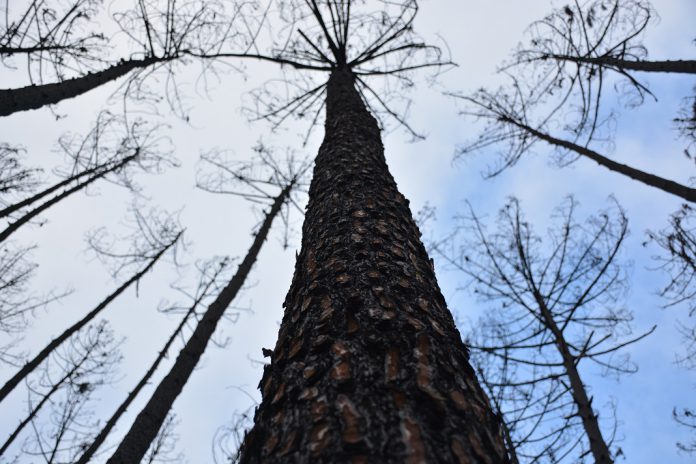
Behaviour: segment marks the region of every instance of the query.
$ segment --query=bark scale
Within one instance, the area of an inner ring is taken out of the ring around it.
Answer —
[[[354,77],[348,69],[337,69],[331,73],[327,89],[325,137],[317,155],[294,279],[284,304],[286,309],[274,352],[259,385],[264,398],[256,413],[254,426],[247,434],[241,452],[241,464],[272,463],[507,463],[500,427],[468,361],[468,354],[437,284],[433,268],[408,205],[387,168],[379,129],[354,87]]]
[[[268,235],[273,221],[280,211],[294,185],[291,183],[276,197],[274,202],[245,257],[234,276],[207,309],[190,338],[179,353],[173,366],[154,391],[148,402],[138,415],[125,437],[107,463],[112,464],[129,464],[141,462],[149,447],[156,436],[178,396],[194,370],[225,311],[244,284],[257,258],[263,244]]]
[[[100,71],[92,72],[82,76],[55,83],[28,86],[14,89],[0,89],[0,117],[10,115],[16,112],[37,109],[50,104],[54,104],[66,99],[73,98],[89,91],[106,83],[117,79],[136,69],[144,68],[162,60],[157,58],[148,58],[140,60],[126,60]]]

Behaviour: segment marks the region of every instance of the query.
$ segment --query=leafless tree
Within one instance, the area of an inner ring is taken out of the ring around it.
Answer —
[[[557,99],[563,106],[572,103],[576,113],[573,130],[590,138],[598,122],[600,102],[606,92],[605,85],[617,81],[611,79],[613,73],[621,78],[627,85],[620,86],[633,94],[632,105],[642,102],[646,95],[652,95],[648,87],[634,74],[642,72],[681,73],[696,74],[696,60],[646,61],[648,52],[642,41],[645,31],[657,15],[647,0],[574,0],[556,9],[543,19],[532,24],[528,32],[528,41],[516,50],[511,61],[504,69],[513,69],[517,72],[530,67],[535,77],[536,90],[537,94],[552,93],[561,95]]]
[[[127,250],[114,249],[113,243],[109,243],[108,238],[103,231],[91,237],[91,243],[100,258],[107,260],[113,264],[117,272],[127,272],[134,268],[136,269],[129,278],[88,313],[53,339],[42,349],[19,369],[0,389],[0,401],[4,400],[17,385],[46,360],[52,352],[80,330],[91,322],[119,296],[133,285],[138,284],[143,276],[171,249],[176,250],[176,246],[183,232],[171,217],[151,214],[146,218],[139,210],[134,210],[136,230],[133,236],[121,241],[131,244]]]
[[[467,360],[466,351],[439,290],[430,261],[404,196],[400,194],[384,160],[381,130],[397,124],[415,138],[420,136],[407,122],[409,100],[402,98],[418,70],[438,71],[452,64],[441,48],[424,42],[413,30],[419,4],[415,1],[292,0],[275,2],[273,12],[282,22],[271,21],[270,45],[264,46],[261,40],[244,57],[278,63],[283,71],[280,82],[285,91],[278,95],[268,85],[255,94],[249,111],[254,118],[267,120],[274,128],[289,118],[308,118],[310,129],[324,116],[325,137],[315,161],[296,272],[285,302],[285,313],[276,346],[261,381],[263,399],[256,412],[253,428],[246,434],[240,457],[242,463],[302,461],[354,460],[441,462],[484,460],[497,463],[508,462],[499,428]],[[437,409],[438,421],[430,421]]]
[[[492,176],[513,165],[540,141],[554,148],[558,165],[565,166],[581,158],[589,159],[608,169],[691,202],[696,202],[696,190],[685,183],[679,183],[615,161],[601,152],[613,135],[610,122],[616,117],[614,109],[603,103],[606,98],[605,84],[612,81],[606,74],[613,70],[625,79],[638,98],[633,104],[640,103],[650,90],[632,74],[637,71],[696,72],[696,61],[677,61],[649,62],[640,60],[648,53],[640,40],[654,13],[646,0],[597,0],[583,1],[576,0],[531,25],[529,45],[521,45],[510,62],[502,68],[509,78],[509,83],[496,91],[482,89],[469,96],[454,95],[465,100],[467,105],[463,113],[485,120],[486,126],[479,137],[463,145],[459,152],[463,154],[492,147],[499,148],[500,159],[488,173]]]
[[[103,385],[112,382],[115,369],[120,359],[118,344],[106,323],[102,321],[86,328],[73,335],[67,343],[54,352],[42,366],[35,379],[28,381],[28,414],[21,421],[0,449],[0,455],[6,452],[11,444],[27,426],[31,426],[33,434],[24,441],[21,454],[32,456],[40,455],[45,462],[63,462],[74,457],[76,453],[93,435],[93,422],[88,406],[96,389]]]
[[[182,337],[186,328],[190,325],[197,315],[197,311],[204,301],[209,299],[211,294],[218,293],[221,289],[220,281],[225,278],[229,263],[227,259],[215,260],[205,263],[199,267],[200,279],[193,295],[189,295],[193,300],[189,307],[185,309],[184,315],[180,322],[171,334],[151,365],[142,377],[109,419],[108,419],[75,462],[80,464],[89,462],[106,439],[121,417],[143,389],[150,381],[161,363],[167,356],[173,344]],[[166,428],[168,421],[164,422],[160,439],[156,439],[152,446],[160,451],[167,441],[167,434],[163,432]],[[171,306],[167,311],[172,311],[179,308]]]
[[[3,8],[0,26],[0,62],[6,66],[14,68],[20,65],[17,61],[27,61],[22,66],[28,69],[31,83],[42,83],[46,77],[62,76],[67,72],[90,70],[101,61],[107,38],[101,33],[96,31],[98,25],[91,20],[100,13],[102,0],[60,0],[56,1],[32,0],[19,5],[15,2],[6,2]]]
[[[0,116],[6,116],[16,112],[39,108],[78,96],[97,87],[125,76],[129,76],[124,85],[127,93],[141,91],[144,78],[161,68],[167,69],[167,96],[176,100],[175,78],[172,68],[176,62],[188,59],[205,58],[225,47],[244,50],[243,42],[250,39],[244,30],[241,46],[237,41],[240,36],[235,29],[238,14],[251,2],[245,1],[229,3],[211,1],[141,0],[130,10],[119,11],[113,14],[114,26],[117,32],[109,40],[114,43],[116,51],[124,54],[115,58],[101,56],[102,47],[92,46],[93,43],[101,43],[102,35],[87,33],[84,39],[91,45],[78,47],[78,54],[71,48],[58,50],[37,55],[57,70],[53,78],[58,81],[46,83],[42,79],[32,85],[20,88],[0,90]],[[91,9],[100,2],[92,0],[75,0],[69,3],[63,19],[83,22],[92,15]],[[5,20],[9,24],[6,30],[10,30],[27,14],[16,13],[17,20]],[[81,66],[66,67],[66,61],[77,61],[82,65],[89,63],[88,72]],[[27,12],[32,13],[36,4],[45,2],[32,1]],[[96,69],[94,63],[100,63],[100,68]],[[91,13],[84,13],[86,7]]]
[[[274,220],[279,215],[301,173],[280,184],[268,182],[265,188],[272,186],[281,191],[275,195],[267,194],[266,200],[272,200],[271,205],[254,237],[252,244],[234,274],[218,292],[198,321],[192,333],[178,354],[174,364],[165,377],[161,380],[145,406],[138,415],[123,439],[107,462],[111,463],[130,462],[140,462],[152,444],[171,410],[173,404],[192,374],[214,333],[219,322],[223,317],[227,309],[242,288],[256,261]],[[249,180],[243,176],[236,179],[240,186],[253,189],[252,197],[256,197],[262,190],[255,188],[259,180]],[[260,178],[262,186],[265,182]]]
[[[548,127],[554,123],[553,114],[542,116],[535,116],[534,109],[537,103],[528,86],[516,78],[511,76],[511,87],[493,92],[482,89],[470,96],[455,95],[470,105],[461,112],[486,121],[486,126],[476,139],[460,147],[459,153],[464,154],[493,147],[499,147],[500,161],[489,171],[489,176],[495,176],[505,169],[517,163],[521,157],[530,151],[534,145],[541,141],[551,146],[555,151],[560,165],[565,166],[580,158],[586,158],[608,169],[691,202],[696,202],[696,189],[615,161],[593,149],[572,139],[565,139],[554,136]]]
[[[177,436],[174,430],[177,424],[174,413],[170,413],[165,420],[161,428],[152,443],[142,462],[147,464],[158,463],[162,463],[185,462],[181,453],[176,453]]]
[[[43,190],[23,198],[6,206],[0,210],[0,217],[9,222],[6,228],[0,232],[0,243],[6,240],[14,233],[52,207],[74,194],[87,188],[98,180],[110,180],[133,190],[138,190],[133,181],[134,169],[138,168],[148,172],[158,172],[166,165],[174,164],[173,160],[158,138],[158,126],[151,126],[140,120],[135,120],[128,125],[124,119],[108,113],[101,113],[91,130],[83,137],[65,134],[59,142],[60,149],[69,160],[69,166],[56,171],[61,179]]]
[[[499,214],[495,227],[489,230],[473,210],[462,216],[453,235],[433,248],[447,265],[461,273],[479,299],[492,307],[474,326],[468,340],[474,363],[481,374],[497,408],[504,417],[510,442],[515,449],[520,462],[579,462],[590,456],[595,463],[610,463],[621,453],[620,449],[613,449],[613,433],[603,429],[588,386],[582,379],[581,370],[586,364],[594,364],[607,374],[632,373],[636,368],[620,350],[650,334],[655,327],[637,336],[630,336],[631,313],[622,306],[622,299],[627,287],[625,265],[620,260],[620,250],[627,233],[627,220],[619,205],[590,218],[583,224],[576,221],[577,202],[569,197],[554,214],[557,223],[543,242],[524,218],[518,201],[512,197]]]

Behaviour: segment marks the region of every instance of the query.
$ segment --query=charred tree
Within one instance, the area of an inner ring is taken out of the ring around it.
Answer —
[[[26,212],[18,219],[11,223],[2,231],[0,231],[0,243],[6,240],[21,227],[29,222],[48,209],[71,195],[84,189],[96,181],[103,178],[110,173],[115,172],[123,168],[128,164],[136,160],[138,156],[137,151],[121,159],[109,161],[87,171],[76,175],[26,200],[10,206],[0,211],[1,216],[8,215],[39,200],[43,197],[49,195],[54,191],[64,187],[65,189],[47,200],[43,203]]]
[[[201,282],[198,295],[192,305],[188,308],[180,322],[167,340],[162,349],[158,354],[154,361],[133,389],[103,426],[99,432],[89,444],[76,462],[80,464],[88,463],[106,439],[121,417],[143,389],[149,382],[161,363],[167,356],[170,349],[175,342],[182,334],[188,323],[195,317],[197,308],[215,287],[217,278],[224,269],[226,265],[226,261],[222,261],[211,276],[206,275],[206,269],[202,270],[203,275],[203,279],[208,278],[207,282]]]
[[[52,19],[57,12],[44,4],[46,0],[32,0],[28,9],[0,30],[0,57],[21,53],[28,58],[30,70],[36,68],[35,75],[30,72],[31,84],[20,88],[0,89],[0,117],[57,103],[78,96],[103,85],[127,76],[123,89],[138,94],[144,78],[159,68],[166,68],[166,72],[171,73],[173,64],[189,58],[214,59],[216,53],[236,40],[238,34],[230,27],[248,2],[231,2],[229,8],[218,2],[190,2],[179,5],[173,0],[163,2],[139,1],[134,9],[116,12],[112,16],[121,33],[117,40],[135,51],[129,55],[114,58],[103,56],[103,44],[115,39],[86,31],[92,25],[88,19],[98,11],[96,0],[75,0],[56,23],[42,35],[34,37],[33,27],[43,28],[47,18]],[[83,37],[73,36],[73,29],[85,30]],[[36,12],[38,7],[45,11],[43,17]],[[46,68],[55,71],[46,78]],[[143,99],[142,95],[136,95],[135,99]],[[21,45],[24,40],[28,42],[27,46]]]
[[[554,462],[570,461],[590,453],[595,463],[614,463],[614,453],[610,450],[612,439],[603,431],[587,385],[581,374],[580,367],[592,362],[604,370],[618,374],[635,371],[635,367],[616,353],[625,347],[642,339],[655,329],[629,339],[624,335],[630,328],[631,314],[621,307],[621,298],[626,289],[624,268],[617,258],[627,232],[627,220],[617,205],[618,213],[604,212],[582,224],[574,220],[576,202],[571,198],[557,211],[562,223],[554,227],[545,246],[522,215],[517,199],[513,199],[501,210],[495,231],[489,231],[472,211],[462,218],[456,234],[434,248],[447,264],[464,274],[481,300],[497,307],[488,311],[474,327],[469,341],[474,354],[474,361],[505,420],[518,456],[532,462],[543,461]]]
[[[411,74],[417,70],[451,65],[438,47],[424,43],[412,30],[418,6],[415,0],[369,2],[305,0],[282,3],[281,15],[292,24],[290,37],[274,37],[271,53],[246,56],[278,63],[299,76],[288,85],[300,91],[283,102],[266,89],[257,93],[257,114],[277,126],[289,117],[308,117],[312,128],[325,113],[325,137],[315,161],[302,242],[276,347],[260,383],[263,399],[241,449],[241,463],[308,462],[467,462],[477,460],[493,463],[509,462],[499,426],[468,362],[467,352],[438,287],[431,262],[421,242],[418,228],[386,165],[380,131],[389,117],[416,138],[420,137],[406,122],[405,113],[391,106],[399,91],[376,91],[369,82],[373,79],[392,79],[404,88],[412,86]]]
[[[177,243],[183,233],[164,228],[159,231],[151,229],[150,233],[162,234],[154,237],[156,241],[150,249],[144,252],[140,249],[137,254],[133,252],[126,255],[131,260],[135,254],[134,262],[147,262],[144,266],[83,317],[72,325],[51,341],[37,354],[29,361],[24,364],[0,389],[0,401],[4,400],[20,382],[24,379],[49,357],[52,352],[72,336],[92,321],[118,297],[134,284],[137,284],[144,275],[153,268],[160,258]]]
[[[261,382],[263,400],[242,448],[241,463],[304,462],[467,462],[472,459],[507,463],[497,422],[467,360],[467,353],[440,291],[431,265],[405,198],[399,192],[385,162],[379,127],[358,94],[352,69],[344,63],[333,70],[327,84],[325,137],[316,160],[303,233],[302,248],[298,257],[294,279],[285,302],[286,309],[275,350]]]
[[[31,396],[37,395],[38,399],[33,405],[30,401],[30,409],[26,417],[22,419],[14,430],[0,448],[0,456],[4,455],[26,426],[35,421],[44,407],[57,403],[54,397],[64,389],[76,389],[85,394],[97,384],[104,383],[108,375],[109,371],[113,369],[118,357],[117,347],[109,330],[102,323],[75,334],[70,342],[61,353],[54,353],[53,359],[46,367],[38,386],[30,386]],[[57,372],[58,378],[54,379],[56,375],[52,363],[58,366]]]
[[[529,113],[534,106],[522,88],[522,84],[515,80],[511,93],[501,89],[496,92],[481,90],[470,96],[454,95],[470,104],[470,108],[461,113],[487,121],[487,126],[477,139],[459,148],[459,153],[463,154],[479,151],[493,145],[501,145],[505,149],[501,152],[502,160],[488,174],[494,177],[506,168],[514,165],[538,140],[546,143],[561,153],[561,158],[570,159],[581,157],[590,160],[607,169],[690,202],[696,202],[696,189],[613,160],[590,148],[588,144],[580,141],[563,139],[550,134],[545,127],[551,119],[546,116],[539,124],[535,123]],[[571,161],[563,161],[564,166]]]
[[[509,78],[509,83],[497,90],[481,90],[464,98],[469,105],[463,113],[485,120],[488,124],[481,135],[461,148],[460,155],[492,146],[502,147],[500,162],[488,173],[492,176],[513,165],[539,141],[551,146],[561,166],[566,166],[580,158],[589,159],[608,169],[691,202],[696,201],[696,190],[685,183],[676,182],[613,160],[595,146],[612,140],[613,132],[610,122],[615,117],[615,108],[606,105],[607,85],[618,82],[609,75],[615,72],[628,85],[615,87],[625,89],[632,107],[642,103],[646,95],[652,95],[647,86],[634,77],[633,71],[649,71],[689,73],[694,71],[694,61],[647,62],[643,59],[648,52],[640,40],[655,14],[646,0],[608,1],[590,0],[575,2],[555,10],[543,19],[532,24],[529,30],[529,43],[522,45],[502,68]],[[688,139],[688,125],[678,120],[684,126],[683,133]]]
[[[160,382],[145,406],[138,415],[123,439],[107,462],[114,464],[140,462],[157,435],[173,405],[197,365],[226,310],[241,289],[258,257],[263,244],[267,237],[274,219],[278,216],[295,183],[291,182],[276,196],[259,229],[256,233],[252,244],[233,277],[208,307],[198,323],[193,333],[179,353],[174,364],[168,373]]]

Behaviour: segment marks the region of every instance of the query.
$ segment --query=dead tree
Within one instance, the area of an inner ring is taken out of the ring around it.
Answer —
[[[251,246],[234,275],[211,303],[198,321],[194,330],[184,346],[179,352],[174,364],[166,376],[162,379],[146,404],[138,415],[123,439],[107,462],[114,463],[140,462],[155,439],[175,401],[193,372],[205,350],[226,310],[242,288],[252,268],[267,237],[274,219],[279,215],[282,207],[287,201],[297,179],[291,179],[272,200],[272,204],[255,236]]]
[[[29,382],[29,411],[26,417],[22,419],[6,441],[0,446],[0,456],[4,455],[26,426],[37,421],[43,409],[50,408],[62,408],[59,396],[67,390],[74,390],[83,395],[87,395],[98,386],[110,381],[112,372],[119,359],[118,347],[107,325],[103,322],[89,327],[73,335],[65,346],[53,353],[41,369],[40,378],[35,382]]]
[[[281,104],[279,99],[259,99],[259,116],[278,124],[289,117],[307,117],[313,126],[325,114],[325,138],[317,156],[294,279],[284,305],[286,309],[276,346],[260,383],[263,398],[241,452],[241,463],[304,461],[447,462],[477,460],[495,463],[508,462],[498,424],[467,360],[467,353],[438,287],[431,262],[421,242],[406,199],[399,192],[385,162],[378,119],[388,116],[409,130],[405,116],[373,81],[380,78],[408,87],[416,70],[450,65],[438,48],[422,41],[412,30],[419,5],[412,0],[368,2],[308,0],[278,2],[278,10],[287,27],[274,29],[274,38],[279,37],[268,53],[249,57],[275,62],[285,67],[288,87],[297,91]]]
[[[94,308],[52,340],[29,361],[24,364],[0,389],[0,401],[4,400],[16,386],[48,358],[52,352],[81,329],[90,323],[99,315],[120,295],[133,285],[138,283],[170,249],[174,249],[183,232],[170,218],[151,218],[150,223],[136,210],[135,215],[138,229],[136,237],[131,244],[131,248],[125,251],[114,251],[104,247],[104,235],[93,238],[93,244],[98,250],[101,257],[106,257],[111,260],[116,259],[118,263],[118,270],[124,271],[134,267],[139,268],[136,272]]]
[[[105,112],[99,115],[93,128],[83,137],[66,134],[59,142],[60,149],[70,161],[70,167],[56,173],[63,179],[44,189],[8,205],[0,210],[0,217],[8,221],[8,225],[0,233],[0,242],[5,241],[22,227],[38,217],[49,209],[74,194],[84,190],[99,180],[110,180],[132,189],[137,189],[132,180],[135,167],[148,172],[159,171],[164,164],[174,164],[168,153],[161,148],[156,139],[158,127],[148,125],[138,119],[127,125],[125,120]]]
[[[619,253],[627,232],[627,220],[619,206],[591,217],[583,224],[575,220],[576,202],[570,197],[554,215],[559,221],[543,243],[522,215],[518,201],[513,198],[501,209],[494,229],[487,229],[482,221],[471,211],[464,215],[454,235],[434,248],[445,263],[463,274],[479,299],[494,307],[474,326],[469,342],[474,362],[480,370],[504,418],[517,454],[523,462],[575,462],[589,453],[595,463],[611,463],[619,452],[611,450],[612,440],[601,426],[588,385],[582,380],[581,371],[586,364],[594,364],[608,374],[632,373],[635,369],[621,349],[647,336],[654,328],[637,336],[630,337],[631,313],[621,306],[626,287],[624,264],[619,261]]]
[[[45,0],[32,0],[25,3],[24,8],[7,2],[3,8],[0,27],[0,62],[9,67],[16,67],[18,59],[27,60],[25,65],[29,71],[32,82],[43,81],[47,72],[60,77],[67,71],[89,67],[99,63],[106,40],[103,34],[95,31],[96,25],[90,20],[98,14],[101,6],[101,0],[61,0],[49,2]]]
[[[664,60],[652,61],[646,60],[648,51],[641,41],[646,29],[656,15],[649,2],[645,0],[575,0],[555,10],[543,19],[532,24],[529,30],[529,44],[524,44],[515,52],[511,65],[542,64],[548,84],[560,87],[577,85],[585,88],[590,98],[599,97],[603,79],[608,72],[616,73],[627,80],[642,97],[650,92],[632,73],[639,72],[678,73],[696,74],[696,60]]]
[[[574,1],[531,25],[529,44],[522,45],[503,69],[510,77],[509,84],[496,91],[483,89],[469,96],[454,95],[465,99],[469,106],[462,112],[482,119],[488,123],[481,135],[459,149],[462,154],[493,146],[502,147],[502,158],[488,174],[495,175],[514,164],[540,140],[554,149],[559,164],[564,167],[580,158],[589,159],[608,169],[691,202],[696,201],[696,190],[685,184],[676,182],[613,160],[602,153],[600,146],[612,137],[610,121],[615,118],[614,109],[604,104],[607,92],[606,85],[617,82],[608,75],[614,72],[627,82],[626,91],[638,96],[630,104],[640,104],[646,95],[652,95],[647,87],[634,76],[635,71],[696,72],[696,61],[649,62],[641,60],[647,53],[640,40],[654,13],[646,0],[598,0]]]
[[[171,67],[175,62],[194,57],[205,58],[211,50],[217,51],[237,39],[237,34],[231,26],[247,2],[234,3],[228,12],[220,2],[194,2],[178,3],[174,0],[168,0],[163,3],[151,0],[137,1],[137,7],[131,10],[118,12],[113,15],[116,25],[120,29],[119,40],[127,39],[123,45],[135,50],[131,55],[117,58],[92,56],[92,47],[77,47],[80,52],[84,49],[86,56],[79,56],[80,61],[90,61],[99,63],[99,70],[90,63],[88,70],[78,70],[76,77],[65,77],[63,71],[65,58],[72,58],[72,49],[55,51],[50,54],[39,55],[58,68],[54,82],[46,83],[42,80],[26,87],[0,90],[0,117],[57,103],[63,100],[76,97],[104,84],[129,76],[125,86],[129,91],[141,86],[144,78],[158,68]],[[75,0],[66,14],[68,19],[82,19],[90,15],[76,12],[86,4],[92,5],[98,2],[90,0],[84,1]],[[26,13],[17,15],[19,19],[11,23],[7,30],[11,32],[14,25],[33,13],[38,0],[33,0]],[[96,38],[93,34],[86,37],[90,40]],[[172,76],[170,83],[175,82]]]
[[[461,113],[470,115],[486,121],[486,127],[476,139],[458,148],[460,155],[477,151],[493,146],[500,147],[501,160],[489,171],[488,176],[495,176],[505,169],[513,165],[539,141],[543,142],[554,148],[561,165],[567,165],[579,158],[586,158],[610,170],[693,203],[696,202],[696,189],[615,161],[590,148],[587,143],[580,142],[576,139],[564,139],[552,135],[547,127],[553,120],[554,113],[535,118],[534,108],[539,102],[526,85],[518,80],[511,77],[512,84],[510,89],[500,89],[494,93],[483,89],[470,96],[454,95],[471,105]]]
[[[95,401],[94,395],[99,392],[100,387],[113,383],[116,369],[120,360],[119,341],[114,338],[113,333],[106,322],[102,321],[89,327],[72,337],[69,343],[60,348],[51,358],[52,365],[46,365],[42,369],[46,374],[41,380],[50,383],[49,377],[54,377],[57,372],[65,372],[82,354],[89,350],[92,354],[70,381],[61,388],[50,403],[50,408],[31,420],[31,434],[24,442],[21,448],[22,455],[30,458],[33,462],[37,460],[48,463],[73,462],[77,452],[92,438],[96,424],[92,412]]]
[[[209,298],[212,293],[220,290],[219,281],[228,264],[226,259],[218,261],[207,263],[200,270],[201,277],[192,303],[185,313],[180,322],[167,340],[163,347],[149,368],[112,415],[101,428],[99,432],[93,439],[75,462],[79,464],[88,463],[104,442],[121,417],[151,379],[161,363],[165,359],[176,340],[182,336],[185,328],[191,324],[191,320],[195,318],[198,309],[204,300]],[[159,446],[152,445],[159,450],[162,446],[166,433],[162,433]]]

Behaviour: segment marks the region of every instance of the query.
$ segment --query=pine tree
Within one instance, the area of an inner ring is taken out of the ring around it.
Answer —
[[[379,2],[384,10],[358,16],[356,2],[304,2],[293,3],[299,16],[314,22],[314,36],[298,24],[299,37],[275,57],[298,69],[329,71],[328,80],[280,109],[302,112],[325,92],[325,136],[316,158],[300,250],[277,342],[260,384],[263,398],[241,451],[241,463],[312,462],[482,462],[495,463],[508,462],[499,426],[469,364],[467,352],[437,284],[433,268],[404,195],[400,193],[386,164],[378,121],[365,105],[366,95],[403,123],[403,116],[389,109],[386,102],[364,81],[368,75],[405,75],[409,70],[446,64],[436,53],[417,63],[418,53],[437,50],[416,40],[412,32],[417,2]],[[357,46],[348,46],[352,36]]]

